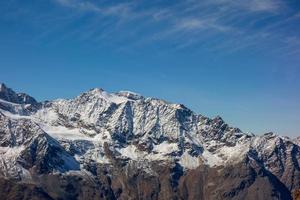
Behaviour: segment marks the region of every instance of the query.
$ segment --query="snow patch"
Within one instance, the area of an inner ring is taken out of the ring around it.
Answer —
[[[206,151],[203,152],[202,156],[204,159],[206,164],[212,167],[221,165],[223,164],[223,160],[219,157],[213,154],[206,150]]]
[[[169,143],[166,141],[165,141],[160,144],[154,146],[153,151],[164,154],[168,154],[174,152],[178,150],[178,144],[176,143]]]
[[[129,101],[129,99],[125,97],[114,94],[111,94],[98,88],[91,90],[90,92],[94,95],[107,101],[110,102],[114,103],[119,104]]]
[[[31,180],[31,176],[28,170],[24,169],[21,165],[20,166],[17,162],[18,159],[20,154],[25,148],[24,146],[20,146],[16,147],[0,147],[0,166],[1,170],[4,174],[4,176],[7,176],[20,177],[25,180]]]
[[[16,114],[14,114],[10,112],[6,111],[2,109],[0,109],[0,112],[6,116],[7,117],[13,119],[32,119],[32,118],[31,116],[27,116]]]
[[[246,143],[238,143],[234,146],[225,146],[225,145],[218,148],[213,152],[206,150],[203,152],[202,156],[204,159],[206,164],[207,164],[212,167],[236,163],[242,160],[250,148],[250,143],[248,142],[244,142]],[[218,143],[214,142],[211,142],[210,145],[215,145]]]
[[[139,151],[136,147],[137,146],[131,145],[126,146],[128,147],[118,149],[119,153],[123,156],[127,157],[133,160],[137,160],[145,157],[143,156],[146,156],[146,153],[144,152]]]
[[[179,164],[185,168],[190,169],[196,169],[200,164],[201,166],[202,161],[199,157],[195,157],[191,156],[188,152],[184,152],[182,156],[180,157]]]
[[[90,137],[80,132],[80,130],[76,128],[72,129],[67,128],[62,126],[55,126],[41,125],[41,128],[52,137],[59,140],[63,139],[72,140],[81,140],[94,141],[94,137]]]

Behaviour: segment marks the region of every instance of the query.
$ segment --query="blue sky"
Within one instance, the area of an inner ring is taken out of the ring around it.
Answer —
[[[177,1],[147,0],[119,1],[97,0],[7,0],[0,3],[0,80],[16,90],[26,92],[40,100],[60,98],[71,98],[91,88],[100,87],[108,91],[131,90],[147,96],[153,96],[184,104],[198,113],[211,117],[221,115],[228,123],[241,129],[259,134],[270,131],[293,137],[300,135],[300,22],[300,2],[296,0],[195,0]]]

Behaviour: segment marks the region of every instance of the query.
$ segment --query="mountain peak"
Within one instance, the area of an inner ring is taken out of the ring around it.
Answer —
[[[112,103],[119,104],[129,101],[130,99],[124,96],[120,96],[120,95],[114,93],[110,93],[106,91],[101,88],[95,88],[91,89],[87,92],[82,95],[88,95],[98,99],[102,99],[108,102]]]
[[[137,93],[130,91],[121,91],[115,94],[117,94],[117,95],[125,97],[130,99],[135,100],[143,99],[144,97],[141,95]]]
[[[15,103],[19,103],[17,93],[13,91],[13,90],[9,88],[3,83],[1,83],[0,86],[0,99],[10,102]]]
[[[100,93],[104,92],[104,89],[100,88],[93,88],[89,90],[88,93]]]
[[[295,137],[294,142],[300,146],[300,136],[296,138]]]
[[[226,194],[237,191],[242,196],[249,193],[246,187],[240,187],[241,183],[251,181],[253,188],[261,188],[261,180],[270,181],[262,183],[264,187],[273,187],[274,183],[291,190],[299,188],[299,162],[300,154],[299,139],[292,140],[270,133],[260,136],[250,135],[226,124],[220,116],[211,119],[195,113],[181,104],[168,103],[161,99],[147,98],[133,92],[125,91],[114,93],[109,93],[100,88],[94,88],[73,99],[67,100],[55,100],[48,102],[40,102],[38,106],[24,105],[31,97],[22,93],[16,93],[1,83],[0,97],[6,101],[0,101],[0,174],[13,179],[34,181],[40,175],[46,177],[46,181],[40,178],[42,184],[48,184],[47,176],[52,177],[58,172],[64,183],[73,184],[77,192],[81,178],[89,180],[96,180],[106,173],[105,181],[96,181],[91,188],[102,188],[102,183],[111,182],[108,187],[117,186],[111,192],[129,190],[114,180],[121,180],[125,185],[134,184],[132,191],[136,191],[136,187],[140,182],[132,182],[142,180],[148,186],[164,185],[170,182],[170,188],[180,189],[182,183],[191,178],[188,182],[198,185],[205,185],[213,183],[210,188],[214,188],[214,193],[220,193],[220,187],[227,186]],[[168,190],[155,187],[153,191],[159,193]],[[191,196],[194,199],[217,199],[194,196],[192,191]],[[62,183],[54,177],[52,184],[58,184]],[[116,196],[126,200],[131,196]],[[196,181],[211,178],[203,183]],[[77,174],[80,179],[73,179]],[[157,196],[153,199],[164,199]],[[226,176],[232,172],[234,176]],[[290,192],[286,188],[285,195]],[[85,186],[90,181],[84,181]],[[239,199],[239,195],[232,199]],[[131,199],[140,199],[135,196]],[[148,179],[143,177],[156,177]],[[275,189],[269,189],[274,193]],[[276,183],[271,182],[276,179]]]
[[[0,83],[0,91],[5,90],[7,89],[6,85],[4,83]]]
[[[34,98],[24,93],[17,93],[13,90],[7,87],[4,83],[0,83],[0,99],[13,103],[22,104],[36,104],[37,102]]]

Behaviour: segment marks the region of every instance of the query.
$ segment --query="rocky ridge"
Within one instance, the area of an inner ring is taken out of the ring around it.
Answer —
[[[213,119],[195,113],[183,105],[171,103],[155,98],[147,98],[135,93],[124,91],[116,93],[109,93],[101,89],[93,89],[84,93],[73,99],[61,99],[43,102],[38,102],[28,95],[15,92],[1,83],[0,90],[0,174],[3,180],[9,180],[11,185],[21,185],[31,191],[33,187],[27,184],[34,185],[35,194],[51,199],[254,199],[290,199],[293,191],[300,188],[300,149],[298,140],[294,140],[271,133],[258,136],[242,132],[239,128],[230,127],[220,116]],[[53,183],[57,186],[52,189]]]

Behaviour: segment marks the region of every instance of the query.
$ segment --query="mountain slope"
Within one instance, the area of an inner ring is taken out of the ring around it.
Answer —
[[[180,104],[174,104],[159,99],[149,98],[130,92],[109,93],[101,89],[93,89],[84,93],[73,99],[66,100],[62,99],[39,103],[27,94],[21,95],[1,84],[0,95],[0,129],[1,155],[0,171],[2,178],[14,180],[21,184],[32,184],[40,188],[52,198],[60,199],[185,199],[291,199],[291,192],[300,188],[300,150],[299,143],[285,137],[281,137],[271,133],[260,136],[244,133],[240,129],[232,127],[225,123],[221,117],[210,119],[204,116],[197,114]],[[52,188],[53,183],[57,187]]]

